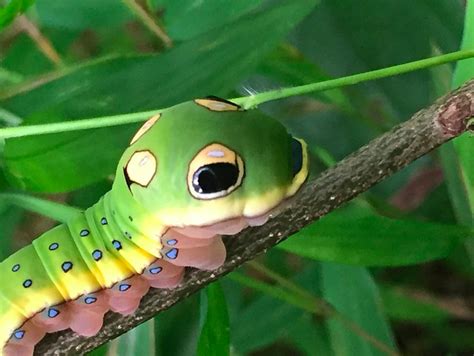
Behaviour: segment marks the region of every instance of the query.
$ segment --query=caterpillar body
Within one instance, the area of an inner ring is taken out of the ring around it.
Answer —
[[[151,118],[141,127],[120,159],[112,189],[93,206],[69,221],[50,230],[0,263],[0,274],[4,282],[0,291],[0,355],[32,355],[35,346],[45,334],[69,328],[81,335],[93,336],[101,329],[104,314],[109,310],[126,315],[134,312],[149,288],[173,288],[180,283],[186,266],[212,271],[224,263],[226,252],[221,236],[235,234],[250,225],[261,225],[290,197],[298,191],[308,176],[308,158],[304,141],[291,137],[280,123],[255,110],[244,111],[236,103],[213,97],[183,103],[164,110]]]

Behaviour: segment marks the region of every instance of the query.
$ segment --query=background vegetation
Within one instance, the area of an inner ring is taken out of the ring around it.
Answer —
[[[46,123],[163,108],[198,96],[213,95],[231,97],[292,85],[308,83],[397,64],[459,49],[465,25],[464,48],[474,47],[474,3],[467,10],[461,0],[285,0],[244,0],[194,1],[152,0],[136,3],[132,0],[31,1],[5,1],[0,16],[0,127]],[[474,170],[472,137],[464,136],[419,160],[347,205],[289,239],[262,257],[120,338],[95,351],[93,355],[194,355],[224,355],[230,350],[234,355],[373,355],[403,353],[414,355],[471,355],[474,350],[474,246],[473,242]],[[409,116],[460,83],[474,76],[474,62],[465,60],[462,65],[441,67],[305,97],[288,99],[264,105],[261,109],[284,123],[293,134],[305,138],[311,149],[314,175]],[[110,188],[117,159],[139,124],[100,129],[11,139],[0,144],[0,191],[7,192],[47,193],[47,197],[86,209]],[[55,224],[51,221],[31,214],[12,204],[20,201],[4,196],[0,201],[0,260]],[[326,318],[319,307],[322,299],[339,311],[339,317]],[[26,15],[14,17],[27,8]]]

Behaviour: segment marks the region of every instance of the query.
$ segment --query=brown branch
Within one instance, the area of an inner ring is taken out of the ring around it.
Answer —
[[[104,328],[95,336],[90,338],[80,337],[69,330],[47,336],[36,348],[35,355],[75,355],[82,354],[95,348],[122,334],[183,299],[282,241],[292,234],[343,204],[404,167],[421,156],[467,130],[467,122],[474,114],[474,79],[461,88],[440,99],[431,106],[417,113],[409,120],[374,140],[320,175],[318,178],[307,183],[290,207],[285,208],[280,215],[263,226],[247,229],[236,236],[227,239],[228,258],[225,264],[216,271],[211,272],[191,270],[186,274],[184,283],[174,290],[151,290],[143,299],[140,307],[134,315],[125,317],[110,312],[105,316]]]

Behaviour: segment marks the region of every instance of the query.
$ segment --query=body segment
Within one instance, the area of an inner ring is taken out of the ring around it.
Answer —
[[[300,188],[308,174],[307,156],[304,142],[291,137],[280,124],[256,111],[242,111],[236,104],[217,98],[206,98],[174,106],[149,119],[136,134],[119,162],[112,189],[93,206],[67,223],[50,230],[0,264],[0,272],[6,281],[0,290],[0,350],[7,355],[31,355],[34,345],[47,333],[69,328],[83,335],[94,335],[101,327],[104,313],[109,310],[125,314],[133,313],[149,288],[172,288],[180,282],[186,266],[210,270],[218,267],[225,261],[225,248],[220,235],[233,235],[249,225],[260,225],[266,222],[271,212]]]

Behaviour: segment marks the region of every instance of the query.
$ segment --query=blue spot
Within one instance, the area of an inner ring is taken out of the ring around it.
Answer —
[[[57,249],[58,249],[59,245],[58,243],[52,243],[51,245],[50,243],[49,250],[53,251]]]
[[[84,229],[80,231],[80,236],[84,237],[89,235],[90,232],[88,231],[90,230]]]
[[[170,250],[166,253],[166,255],[167,257],[174,260],[175,259],[177,258],[178,254],[178,249],[174,248]]]
[[[149,270],[151,274],[157,274],[161,272],[162,271],[162,267],[152,267],[154,268],[150,268]]]
[[[119,287],[119,291],[124,292],[128,290],[129,288],[130,290],[131,285],[129,284],[120,284]]]
[[[127,238],[131,239],[132,237],[130,233],[126,231],[125,230],[124,234]]]
[[[107,225],[108,223],[107,219],[104,217],[103,217],[100,222],[101,222],[102,225]]]
[[[12,271],[14,272],[17,272],[20,268],[20,264],[16,264],[12,267]]]
[[[122,246],[120,242],[116,240],[113,240],[112,243],[115,249],[117,250],[121,250],[122,248]]]
[[[19,330],[15,332],[14,333],[14,337],[19,340],[23,339],[24,335],[25,335],[25,331],[23,330]]]
[[[24,288],[28,288],[31,287],[31,286],[33,283],[31,279],[28,279],[23,282],[23,286]]]
[[[93,257],[95,261],[99,261],[102,257],[103,255],[101,251],[99,250],[95,250],[94,252],[93,250],[92,257]]]
[[[48,317],[50,318],[54,318],[60,314],[60,311],[54,308],[50,308],[47,313]]]
[[[176,239],[169,239],[171,240],[167,240],[167,244],[172,246],[176,245],[177,241]]]
[[[89,304],[87,305],[95,303],[97,300],[97,298],[93,297],[86,297],[84,300],[85,304]]]
[[[65,273],[69,272],[72,268],[73,266],[72,262],[68,261],[67,261],[63,263],[61,267],[62,269]]]

